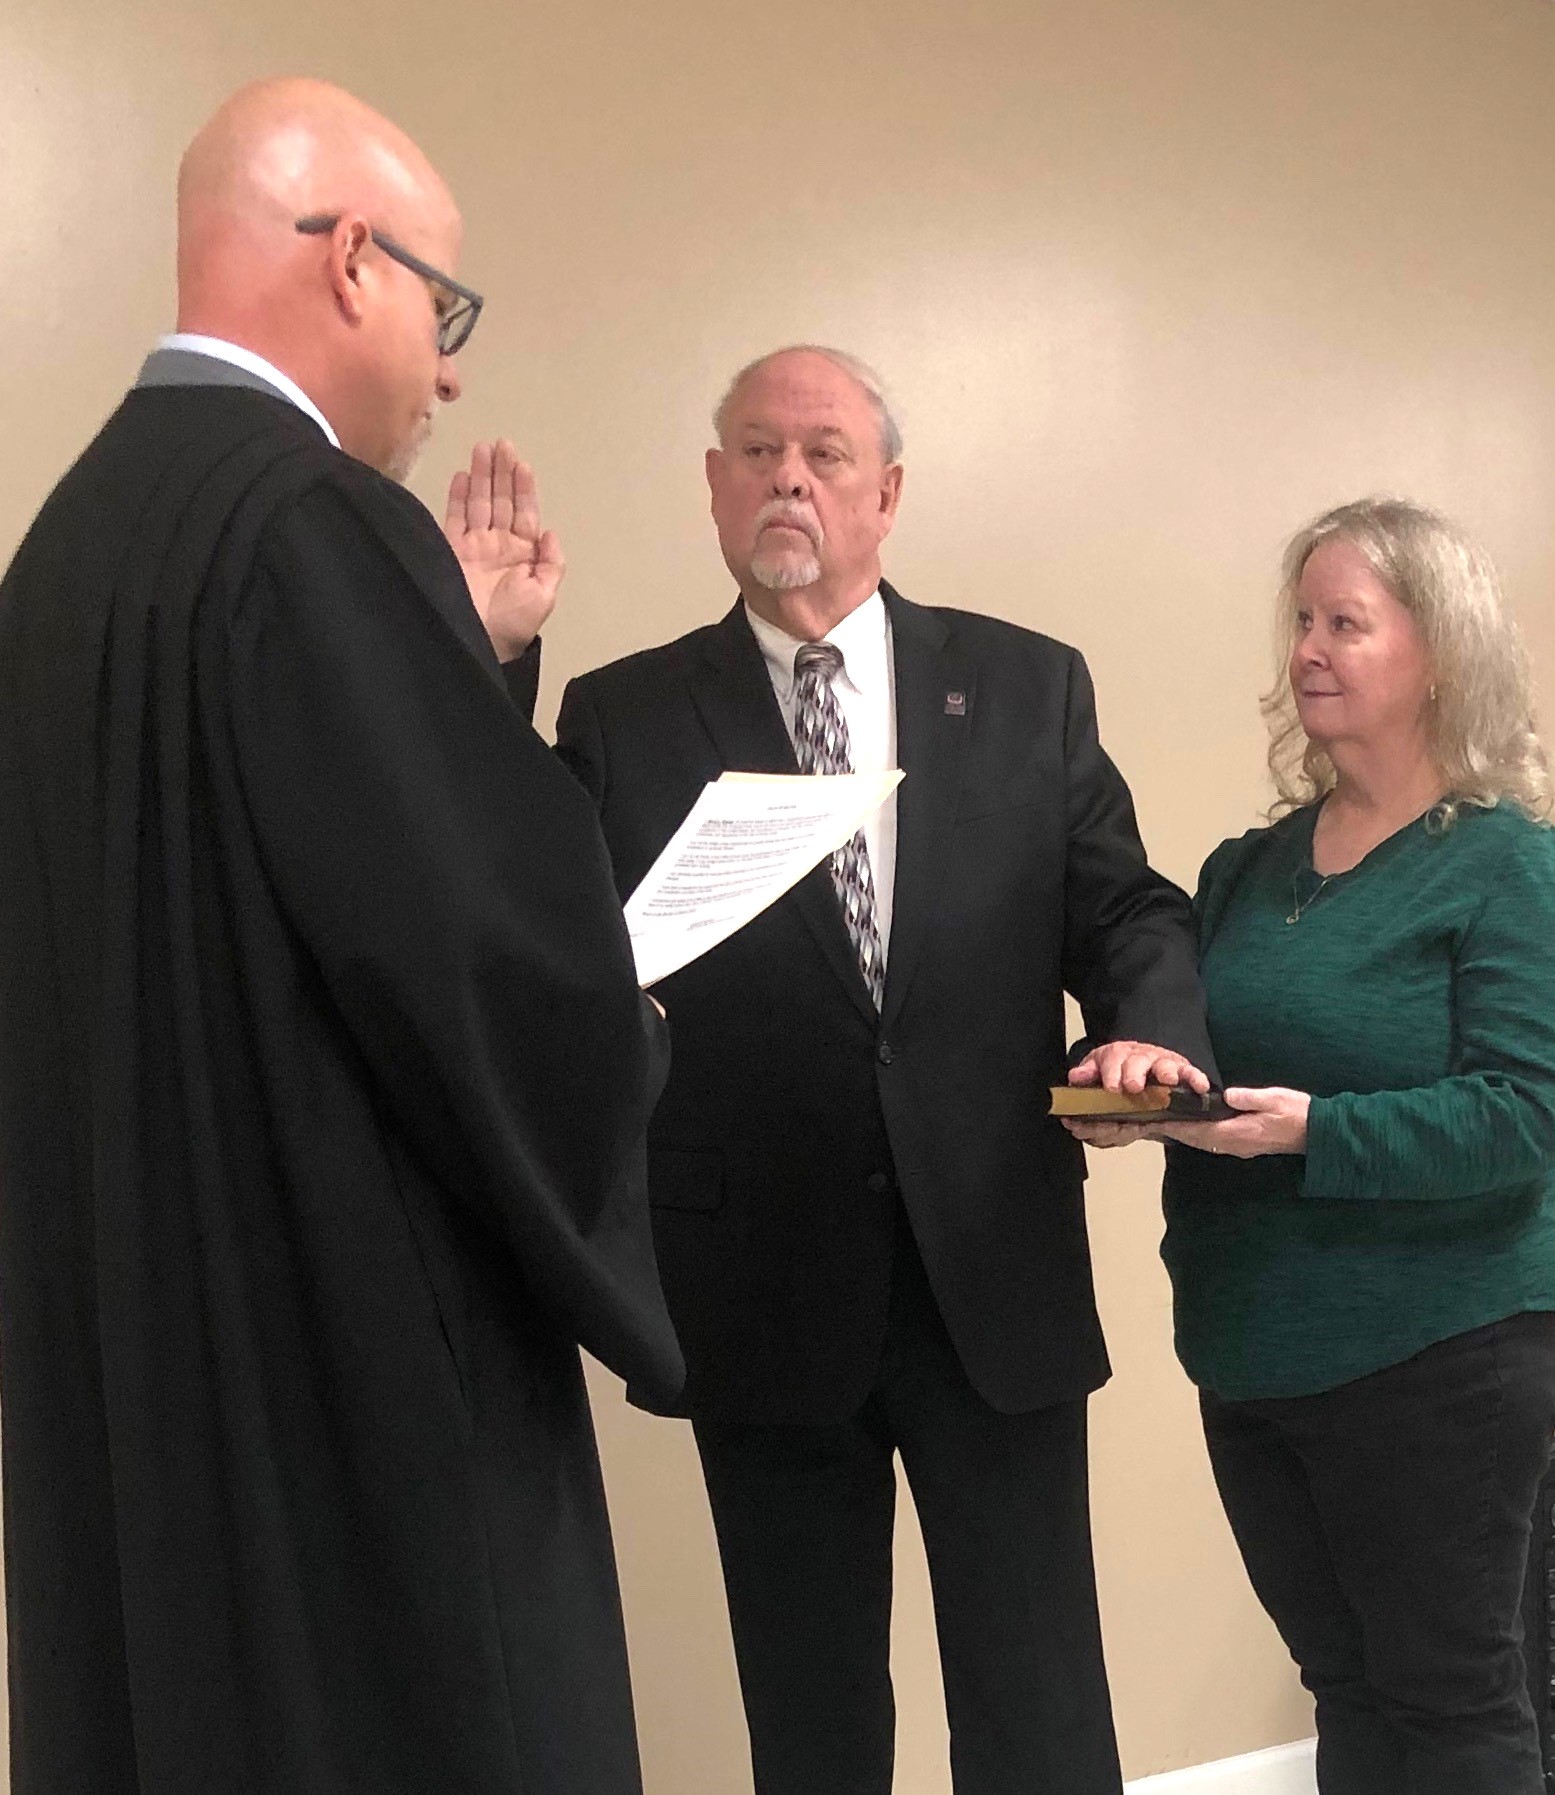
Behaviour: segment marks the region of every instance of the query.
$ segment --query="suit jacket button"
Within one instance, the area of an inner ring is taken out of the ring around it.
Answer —
[[[883,1065],[890,1065],[895,1057],[893,1048],[888,1041],[880,1041],[877,1050],[877,1060]]]
[[[874,1194],[882,1194],[890,1188],[891,1180],[887,1174],[879,1170],[869,1175],[866,1181],[867,1189]]]

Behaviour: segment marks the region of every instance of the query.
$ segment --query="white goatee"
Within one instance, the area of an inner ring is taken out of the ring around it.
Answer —
[[[791,548],[760,550],[752,557],[751,574],[764,589],[777,592],[799,589],[815,584],[821,577],[820,563],[813,550],[798,551]]]

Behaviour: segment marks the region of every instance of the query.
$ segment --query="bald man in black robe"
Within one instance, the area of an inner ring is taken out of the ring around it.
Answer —
[[[413,144],[339,90],[290,81],[244,90],[200,134],[180,175],[180,325],[36,520],[0,589],[0,1356],[14,1795],[630,1795],[640,1787],[618,1593],[578,1348],[670,1396],[683,1375],[655,1273],[643,1188],[643,1127],[666,1066],[661,1021],[641,994],[591,806],[509,698],[498,657],[518,651],[553,602],[561,556],[534,519],[532,483],[505,444],[480,453],[453,491],[447,536],[398,484],[439,401],[459,395],[450,356],[473,299],[452,280],[459,215]]]

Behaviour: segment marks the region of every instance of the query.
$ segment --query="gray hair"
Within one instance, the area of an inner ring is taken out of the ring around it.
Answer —
[[[1286,548],[1277,617],[1281,656],[1277,682],[1260,702],[1271,735],[1267,761],[1279,796],[1270,816],[1316,801],[1334,787],[1336,774],[1328,755],[1306,738],[1297,716],[1288,667],[1296,636],[1296,592],[1310,555],[1325,541],[1341,540],[1358,550],[1419,626],[1433,667],[1433,699],[1428,720],[1428,742],[1447,789],[1435,816],[1442,826],[1451,826],[1463,804],[1491,807],[1508,800],[1535,821],[1549,822],[1553,796],[1546,754],[1535,731],[1531,670],[1519,630],[1504,605],[1496,570],[1487,553],[1455,524],[1432,510],[1400,498],[1373,497],[1334,508],[1299,530]]]
[[[766,353],[745,364],[733,377],[714,411],[712,420],[720,443],[724,442],[729,410],[740,388],[747,379],[778,356],[795,353],[808,353],[824,358],[854,380],[870,401],[878,422],[882,457],[887,466],[900,461],[903,449],[902,432],[892,412],[881,378],[867,363],[847,352],[814,343],[791,344]]]

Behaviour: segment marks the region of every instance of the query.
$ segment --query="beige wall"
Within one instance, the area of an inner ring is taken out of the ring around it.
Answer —
[[[261,8],[172,0],[7,0],[0,22],[0,143],[5,249],[0,311],[0,559],[170,315],[170,176],[180,144],[227,87],[254,74],[301,69],[346,81],[415,131],[450,175],[470,221],[465,271],[492,299],[464,367],[469,392],[417,483],[432,498],[471,435],[512,432],[536,461],[572,563],[564,607],[549,634],[543,722],[567,673],[690,627],[728,602],[699,483],[707,412],[724,373],[754,351],[794,337],[835,340],[880,363],[899,395],[908,435],[908,489],[888,568],[910,597],[995,611],[1077,642],[1093,661],[1106,739],[1131,780],[1159,864],[1188,881],[1210,845],[1251,821],[1261,790],[1256,692],[1265,675],[1266,606],[1280,540],[1316,507],[1375,488],[1400,489],[1447,506],[1484,534],[1500,558],[1547,677],[1555,658],[1547,595],[1555,562],[1555,10],[1541,0],[908,0],[738,8],[724,0],[498,5],[472,0],[271,0]],[[1309,1717],[1273,1635],[1246,1593],[1208,1483],[1187,1389],[1170,1358],[1167,1292],[1156,1262],[1155,1149],[1099,1164],[1090,1192],[1102,1302],[1120,1375],[1095,1405],[1095,1506],[1106,1622],[1127,1768],[1133,1776],[1300,1736]],[[651,1795],[749,1789],[708,1524],[684,1428],[631,1414],[599,1379],[600,1425],[617,1520]],[[944,1791],[943,1723],[920,1554],[906,1539],[898,1613],[903,1795]]]

